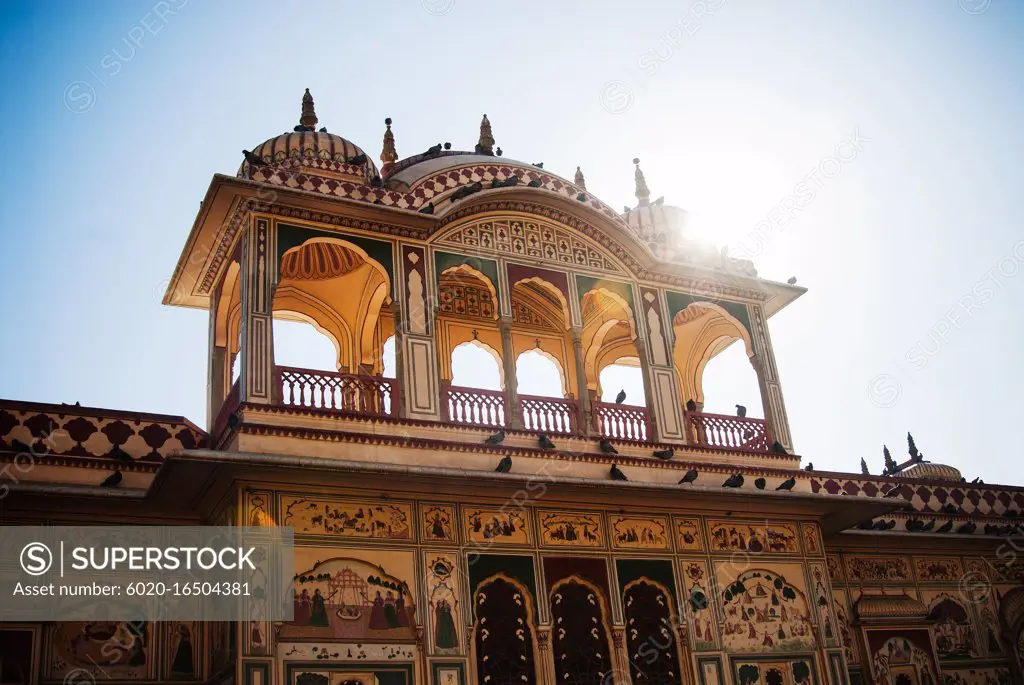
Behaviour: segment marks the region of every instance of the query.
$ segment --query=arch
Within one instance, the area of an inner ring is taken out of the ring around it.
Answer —
[[[603,287],[597,287],[585,293],[581,299],[581,313],[583,318],[587,319],[587,314],[585,311],[587,300],[592,295],[606,297],[619,306],[625,313],[624,322],[628,323],[630,331],[630,338],[634,339],[637,337],[633,311],[631,307],[622,296]],[[605,304],[603,311],[607,311],[611,305]]]
[[[629,406],[647,407],[647,400],[639,358],[632,357],[619,357],[612,362],[603,366],[598,377],[598,395],[602,402],[610,402],[614,401],[614,396],[605,400],[605,396],[612,392],[618,393],[618,389],[627,390],[626,399],[623,404]],[[623,375],[627,369],[631,377],[635,374],[635,378],[621,379],[623,381],[609,384],[605,384],[606,373],[617,368],[623,369]]]
[[[550,397],[566,397],[569,393],[568,379],[560,361],[553,355],[539,347],[527,350],[518,355],[516,359],[516,373],[518,390],[520,394]],[[530,383],[524,383],[519,373],[519,365],[523,358],[528,355],[535,355],[549,362],[555,367],[558,375],[558,384],[560,388],[559,394],[555,395],[543,391],[537,392],[530,389]],[[529,391],[523,389],[529,389]]]
[[[701,407],[704,403],[703,376],[709,361],[737,340],[742,340],[748,359],[754,360],[754,350],[750,333],[740,321],[718,304],[704,301],[692,303],[674,315],[672,323],[675,341],[673,351],[673,362],[683,402],[692,399]]]
[[[490,318],[496,320],[499,316],[498,297],[496,287],[489,277],[477,269],[467,264],[463,263],[446,268],[438,275],[438,281],[439,289],[442,288],[446,276],[456,282],[463,280],[469,280],[481,282],[490,294],[493,302],[495,304],[493,314]],[[470,279],[460,279],[459,276],[468,276]]]
[[[281,255],[280,262],[279,277],[297,280],[317,280],[333,278],[349,273],[365,263],[378,272],[388,287],[388,292],[391,292],[391,278],[384,266],[370,256],[364,249],[353,243],[337,237],[313,237],[294,247],[288,249]],[[323,245],[337,246],[347,253],[332,250],[328,253],[317,249],[321,258],[339,260],[333,264],[322,264],[322,268],[318,268],[309,260],[301,260],[304,248],[317,247]],[[287,260],[295,260],[297,268],[302,269],[302,265],[309,265],[310,269],[301,271],[306,277],[295,274],[287,274],[283,268]]]
[[[647,577],[641,577],[627,583],[623,590],[624,618],[626,629],[626,644],[629,656],[630,674],[634,683],[643,683],[651,685],[678,685],[683,683],[681,645],[676,636],[676,627],[679,623],[673,600],[673,594],[661,584]],[[643,662],[643,673],[639,671]]]
[[[603,592],[594,584],[578,575],[574,574],[555,582],[548,594],[552,617],[552,643],[551,648],[555,669],[555,682],[559,685],[603,685],[609,682],[613,669],[611,636],[606,599]]]
[[[479,582],[473,592],[473,643],[478,682],[490,685],[519,685],[541,682],[540,666],[536,658],[538,651],[535,640],[536,626],[532,598],[528,590],[518,581],[503,573],[497,573]]]
[[[935,645],[939,658],[970,658],[978,656],[978,650],[971,614],[962,602],[947,593],[943,592],[932,599],[929,605],[929,611],[926,617],[928,621],[934,621]]]
[[[226,347],[231,339],[229,331],[230,325],[230,317],[233,307],[233,302],[237,306],[240,302],[240,265],[238,261],[231,261],[225,272],[219,299],[217,303],[215,330],[215,345],[219,347]],[[240,308],[238,313],[240,317]]]
[[[558,287],[543,278],[537,276],[533,276],[516,281],[511,287],[512,299],[514,299],[518,286],[533,286],[547,293],[556,300],[561,311],[561,318],[564,330],[568,330],[571,326],[571,318],[569,306],[564,294]]]
[[[459,385],[463,387],[486,389],[491,388],[482,388],[477,385],[464,385],[454,383],[455,378],[454,361],[456,352],[461,349],[470,347],[482,350],[488,354],[494,359],[496,371],[499,383],[499,389],[504,391],[504,384],[503,363],[500,353],[489,345],[478,340],[470,340],[457,345],[452,349],[451,354],[452,375],[453,385]]]
[[[329,340],[334,350],[333,361],[330,369],[324,370],[340,371],[339,361],[346,358],[347,354],[342,342],[345,338],[338,339],[330,330],[324,328],[312,317],[304,313],[286,310],[279,312],[285,316],[275,317],[273,324],[274,328],[275,342],[274,351],[276,364],[287,366],[297,366],[312,369],[317,369],[317,365],[306,362],[291,364],[283,364],[280,360],[284,355],[280,354],[285,350],[284,340],[277,325],[279,323],[289,323],[309,325],[318,334]]]
[[[309,324],[332,341],[337,351],[336,370],[342,371],[353,362],[352,351],[353,335],[349,323],[326,303],[290,285],[283,285],[276,290],[274,301],[274,310],[275,318],[304,322]]]

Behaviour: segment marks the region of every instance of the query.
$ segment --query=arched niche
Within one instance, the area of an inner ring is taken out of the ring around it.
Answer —
[[[577,575],[572,575],[554,584],[548,596],[552,619],[552,641],[551,650],[554,661],[555,681],[556,685],[590,685],[594,683],[607,683],[612,680],[613,666],[613,654],[607,604],[604,593],[593,583]]]
[[[581,342],[583,351],[584,367],[588,390],[592,392],[600,392],[599,374],[607,366],[623,358],[640,358],[634,341],[637,336],[632,308],[621,295],[603,287],[597,287],[585,293],[581,299],[581,313],[582,321]]]
[[[502,372],[502,359],[500,353],[488,344],[475,339],[458,344],[452,350],[449,365],[452,370],[451,381],[454,386],[494,390],[504,390],[504,376]],[[498,387],[491,387],[496,383],[487,383],[482,380],[493,374]],[[493,369],[486,362],[493,360]],[[458,377],[455,373],[456,367],[460,367]],[[462,355],[462,360],[456,361]]]
[[[750,333],[741,321],[719,304],[711,302],[692,302],[674,315],[672,322],[675,341],[673,352],[673,361],[683,401],[692,400],[701,408],[705,402],[703,378],[708,362],[735,342],[741,340],[748,359],[753,360],[754,350]]]
[[[493,685],[518,685],[541,682],[541,668],[536,641],[536,622],[531,594],[520,582],[502,573],[498,573],[481,581],[474,590],[472,600],[474,621],[472,646],[478,682]]]

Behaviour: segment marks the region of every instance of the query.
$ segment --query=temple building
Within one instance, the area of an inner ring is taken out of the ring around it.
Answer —
[[[487,116],[461,147],[441,143],[403,159],[400,122],[386,121],[379,166],[364,148],[322,127],[307,89],[297,126],[246,151],[237,173],[213,176],[165,294],[164,304],[206,310],[209,316],[205,430],[182,417],[60,404],[0,400],[3,524],[166,524],[292,527],[296,540],[293,621],[269,622],[255,604],[249,620],[232,622],[1,624],[3,683],[66,683],[75,672],[105,683],[193,682],[286,685],[992,685],[1024,682],[1024,534],[1016,525],[1024,505],[1024,488],[967,482],[955,467],[929,462],[910,441],[906,459],[888,456],[884,475],[812,471],[790,428],[768,321],[805,292],[802,286],[761,279],[753,266],[690,237],[687,212],[652,197],[638,159],[630,169],[638,204],[618,212],[587,191],[583,170],[563,176],[504,156]],[[764,417],[705,412],[704,372],[709,361],[730,347],[744,352],[756,376]],[[303,368],[276,363],[274,321],[306,323],[328,339],[336,354],[330,369]],[[499,382],[489,390],[457,378],[452,357],[471,347],[493,362]],[[561,391],[542,396],[520,391],[517,363],[524,354],[547,364]],[[613,365],[635,374],[642,392],[612,399],[604,371]],[[120,632],[131,647],[110,653],[103,643]]]

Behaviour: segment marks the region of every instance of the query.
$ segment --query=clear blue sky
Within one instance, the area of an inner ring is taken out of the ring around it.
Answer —
[[[796,449],[819,468],[856,470],[863,455],[877,473],[884,441],[901,457],[909,428],[928,459],[950,463],[992,482],[1021,483],[1017,429],[1024,414],[1022,343],[1024,138],[1024,3],[1001,0],[834,1],[576,2],[483,3],[466,0],[402,0],[391,3],[279,2],[144,1],[2,4],[2,155],[0,396],[180,414],[205,422],[206,314],[158,304],[212,173],[236,171],[241,151],[295,125],[302,89],[311,87],[322,124],[378,155],[384,117],[392,116],[399,154],[409,155],[441,140],[469,148],[485,111],[506,154],[569,176],[581,164],[591,190],[615,207],[634,202],[631,157],[640,156],[653,195],[691,210],[703,233],[720,244],[756,248],[760,274],[782,281],[794,274],[810,291],[770,322]],[[822,179],[805,210],[765,239],[751,239],[759,223],[845,140],[857,132],[868,141],[835,175]],[[706,384],[709,406],[758,405],[749,365],[731,349],[711,366]]]

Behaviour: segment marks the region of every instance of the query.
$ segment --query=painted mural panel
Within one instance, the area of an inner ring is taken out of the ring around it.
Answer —
[[[831,591],[828,582],[824,565],[818,562],[810,562],[808,566],[811,582],[811,597],[818,614],[819,622],[822,632],[822,636],[827,645],[833,647],[838,645],[838,631],[835,624]]]
[[[251,492],[246,492],[246,525],[252,527],[273,526],[274,522],[270,513],[271,494],[266,492]]]
[[[977,620],[978,643],[988,657],[1000,657],[1006,655],[1006,650],[1003,644],[1001,633],[995,594],[989,589],[986,596],[981,596],[982,592],[971,595],[978,601],[975,605]]]
[[[800,546],[796,524],[761,522],[728,521],[709,521],[710,543],[712,551],[741,551],[755,554],[770,553],[800,553]]]
[[[803,523],[801,529],[803,534],[805,550],[808,555],[819,555],[823,554],[823,546],[820,531],[818,525],[814,523]]]
[[[699,551],[704,549],[703,538],[700,526],[700,521],[697,519],[687,519],[675,517],[677,547],[679,551]]]
[[[914,561],[915,572],[918,580],[922,582],[958,582],[963,576],[963,568],[961,562],[955,558],[917,557]]]
[[[194,621],[170,622],[165,625],[166,631],[164,641],[165,654],[164,661],[165,678],[169,680],[197,680],[202,678],[202,669],[200,661],[202,654],[202,624]]]
[[[439,542],[455,542],[454,515],[454,507],[446,505],[422,505],[422,514],[423,536],[426,541]]]
[[[812,651],[815,647],[812,625],[811,612],[803,582],[803,570],[799,564],[775,564],[770,567],[744,570],[737,575],[735,567],[729,563],[721,563],[716,567],[724,617],[721,632],[724,648],[733,652],[773,652]]]
[[[1010,669],[1005,666],[953,669],[943,668],[942,685],[1008,685],[1012,684]]]
[[[295,497],[284,496],[281,501],[282,525],[294,527],[296,533],[328,535],[346,538],[397,540],[412,540],[411,521],[411,506],[403,503],[378,503],[356,500]]]
[[[612,542],[614,547],[621,548],[646,549],[664,550],[669,548],[668,532],[669,530],[667,517],[661,516],[623,516],[615,515],[610,517],[612,533]]]
[[[539,515],[541,538],[541,544],[549,546],[562,547],[601,547],[605,545],[600,523],[600,514],[591,513],[549,512],[541,511]]]
[[[957,590],[947,591],[921,590],[921,599],[929,609],[927,618],[934,622],[935,646],[940,659],[965,659],[979,656],[974,626],[968,606]]]
[[[347,639],[357,641],[382,641],[395,642],[414,641],[416,637],[414,552],[339,548],[300,547],[295,549],[295,568],[297,572],[293,582],[295,613],[292,621],[283,625],[279,636],[280,640],[299,639]]]
[[[842,646],[846,660],[849,664],[856,664],[860,662],[859,651],[859,645],[854,634],[850,617],[850,605],[847,600],[845,590],[833,590],[833,604],[836,616],[836,622],[839,640]]]
[[[154,679],[156,656],[153,650],[153,624],[145,621],[133,622],[96,620],[91,622],[63,622],[54,624],[47,668],[47,680],[61,680],[70,673],[86,671],[97,678],[116,680],[139,680]]]
[[[692,637],[692,643],[696,650],[712,650],[718,648],[718,634],[715,625],[714,597],[707,562],[700,560],[682,560],[681,565],[686,611],[690,624],[689,631]]]
[[[738,659],[733,661],[734,673],[734,681],[739,685],[812,685],[816,682],[815,677],[813,660],[810,657],[788,661],[766,660],[746,660]]]
[[[842,570],[842,566],[838,557],[830,555],[826,557],[826,562],[830,579],[833,583],[842,582],[844,578]]]
[[[931,648],[929,633],[926,629],[914,628],[887,628],[866,631],[866,637],[869,653],[869,663],[875,685],[939,685],[938,670]]]
[[[846,569],[848,578],[851,583],[859,581],[891,581],[896,580],[907,581],[911,580],[910,565],[908,560],[903,557],[871,557],[857,556],[846,558]]]
[[[497,545],[506,544],[525,545],[530,543],[529,526],[525,513],[521,510],[515,509],[507,511],[489,508],[466,508],[463,513],[466,536],[469,541],[486,545]]]
[[[463,642],[460,630],[463,624],[460,619],[462,611],[459,599],[461,595],[459,584],[458,559],[455,554],[427,552],[426,578],[428,611],[426,621],[434,654],[461,654]]]

